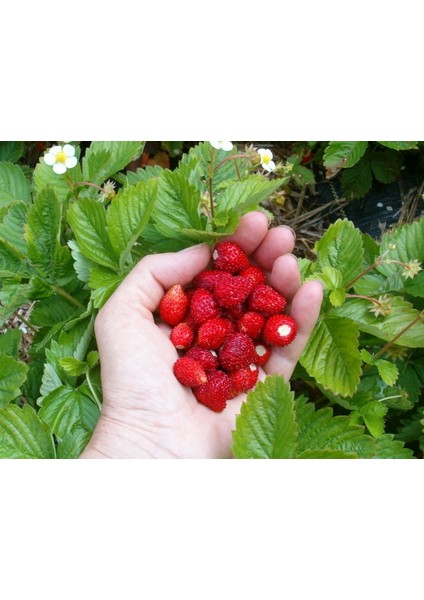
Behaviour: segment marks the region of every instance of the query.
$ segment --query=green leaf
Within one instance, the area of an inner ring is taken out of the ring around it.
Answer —
[[[232,184],[216,197],[216,218],[218,219],[220,214],[225,214],[232,209],[235,209],[240,216],[251,210],[257,209],[260,202],[264,201],[282,185],[282,179],[277,179],[269,180],[262,176],[258,175],[253,175],[241,182],[237,182]]]
[[[22,332],[18,329],[10,329],[0,335],[0,354],[5,353],[17,359],[20,345],[22,338]],[[2,367],[0,367],[0,376],[1,378]]]
[[[27,255],[27,245],[24,236],[24,227],[27,218],[28,204],[21,202],[13,202],[8,207],[2,219],[0,219],[0,238],[6,242],[22,255]]]
[[[359,162],[352,167],[343,171],[341,175],[341,182],[343,193],[347,199],[358,198],[362,198],[372,189],[373,178],[369,155],[365,155]]]
[[[71,254],[74,261],[74,268],[76,273],[79,280],[86,283],[89,281],[91,270],[95,267],[97,263],[87,258],[80,250],[76,240],[69,240],[67,243],[71,251]]]
[[[57,448],[57,459],[75,459],[80,456],[90,440],[92,433],[81,428],[76,428],[71,432],[67,433]]]
[[[404,447],[404,443],[398,440],[394,440],[394,434],[385,434],[380,437],[376,442],[376,453],[374,458],[381,459],[409,459],[414,458],[412,450]]]
[[[157,178],[161,176],[164,170],[163,168],[158,165],[150,166],[149,165],[143,168],[139,168],[135,171],[128,171],[124,174],[125,173],[120,173],[115,176],[114,179],[125,186],[128,185],[135,185],[141,181],[146,182],[152,178]]]
[[[7,204],[14,201],[21,201],[27,203],[31,201],[30,185],[23,172],[20,167],[9,162],[0,163],[0,206]]]
[[[0,277],[8,277],[12,278],[29,277],[31,273],[30,267],[24,262],[21,254],[6,242],[0,240]]]
[[[28,285],[22,284],[11,283],[4,283],[2,288],[0,288],[0,326],[3,326],[15,310],[19,308],[28,302]],[[1,243],[0,245],[0,266],[1,264]],[[1,265],[0,267],[0,273],[1,271]]]
[[[417,297],[424,298],[424,270],[420,274],[412,279],[407,279],[405,282],[405,286],[404,288],[406,293],[412,296]]]
[[[398,378],[399,373],[397,368],[395,364],[386,360],[378,359],[375,364],[380,376],[385,383],[390,386],[393,386],[396,382]]]
[[[298,448],[299,456],[302,452],[315,450],[320,451],[327,449],[338,450],[345,453],[354,454],[361,458],[371,458],[375,452],[375,440],[371,437],[366,435],[362,426],[352,424],[349,416],[333,416],[332,408],[325,408],[315,411],[314,405],[302,398],[296,401],[296,415],[299,427]]]
[[[95,267],[90,274],[89,283],[90,287],[95,291],[91,294],[93,299],[95,308],[101,308],[109,298],[122,281],[126,273],[125,272],[121,275],[117,275],[115,272],[103,267]]]
[[[106,208],[94,199],[86,198],[71,206],[68,212],[68,220],[71,226],[77,241],[79,249],[87,258],[96,263],[115,270],[119,269],[119,260],[115,254],[107,233]]]
[[[45,458],[46,459],[55,458],[55,449],[51,433],[48,426],[40,420],[33,408],[27,405],[22,408],[13,405],[9,405],[0,409],[0,458],[35,459]]]
[[[378,143],[388,148],[399,151],[400,150],[405,150],[416,149],[418,148],[417,143],[419,142],[413,141],[379,141]]]
[[[315,182],[315,178],[312,170],[308,168],[301,165],[296,165],[291,172],[292,177],[295,183],[300,186],[309,185],[313,185]]]
[[[105,181],[110,177],[125,167],[131,162],[140,156],[143,150],[145,142],[135,141],[93,141],[87,150],[82,162],[83,175],[83,179],[99,185]]]
[[[324,160],[324,167],[332,172],[334,172],[342,168],[349,168],[355,165],[365,153],[368,146],[368,142],[362,141],[345,142],[343,141],[330,141],[325,149],[323,158]]]
[[[349,319],[334,317],[320,317],[311,335],[300,360],[301,364],[307,371],[312,376],[321,384],[336,394],[343,396],[349,396],[354,393],[360,380],[361,362],[358,348],[359,326]]]
[[[43,157],[41,157],[33,172],[33,180],[34,188],[37,194],[41,193],[45,187],[52,187],[56,196],[60,204],[66,204],[72,193],[72,184],[78,182],[82,182],[82,175],[80,165],[78,164],[73,168],[67,170],[66,173],[59,175],[54,172],[52,167],[46,164]],[[78,155],[78,149],[76,149],[76,155]]]
[[[363,250],[361,233],[354,226],[352,222],[345,219],[340,219],[331,225],[323,236],[316,245],[317,253],[317,261],[321,271],[325,266],[332,267],[342,274],[342,286],[347,285],[350,281],[362,271],[363,261]]]
[[[241,412],[236,419],[236,429],[233,433],[233,453],[236,458],[293,458],[296,448],[297,426],[294,410],[294,395],[287,384],[279,374],[266,377],[265,382],[259,382],[254,391],[249,392],[246,402],[242,404]]]
[[[401,155],[395,151],[390,149],[372,152],[370,158],[371,169],[376,179],[383,184],[388,184],[394,182],[399,178],[401,173],[402,159]]]
[[[25,381],[28,369],[27,365],[0,351],[0,406],[3,406],[20,395],[20,388]]]
[[[12,163],[16,162],[23,156],[25,147],[23,141],[2,141],[0,144],[0,162],[8,161]]]
[[[366,404],[360,409],[360,413],[364,421],[367,428],[373,437],[378,438],[384,434],[384,418],[388,411],[388,407],[381,402],[375,401],[371,401]]]
[[[380,246],[380,256],[384,256],[384,260],[397,260],[406,263],[415,259],[424,264],[424,219],[422,218],[410,224],[405,224],[390,231],[383,234]],[[400,265],[395,263],[378,265],[377,271],[388,277],[393,277],[397,275],[400,281],[399,289],[403,289],[400,286],[405,285],[406,281],[402,275],[404,268]],[[414,280],[408,279],[413,282]]]
[[[361,299],[354,299],[350,300],[340,307],[331,310],[336,314],[351,319],[356,322],[360,330],[375,336],[383,340],[390,341],[418,317],[419,312],[413,308],[412,304],[404,300],[400,296],[395,296],[390,299],[392,309],[390,315],[385,317],[381,316],[377,317],[369,311],[371,303],[369,301]],[[424,323],[418,321],[396,340],[397,345],[413,347],[424,347]]]
[[[322,448],[324,449],[306,450],[300,453],[296,458],[301,459],[355,459],[359,456],[354,452],[347,452],[343,450],[336,450],[329,448]]]
[[[163,174],[159,181],[158,199],[153,210],[153,220],[156,228],[164,237],[183,239],[182,231],[204,231],[206,228],[206,217],[200,215],[199,209],[200,201],[200,194],[199,190],[192,186],[188,181],[180,172],[166,170]],[[191,236],[188,234],[187,239],[191,241],[197,241],[195,234]]]
[[[86,372],[88,367],[87,363],[79,360],[73,357],[64,357],[59,360],[60,365],[66,373],[72,376],[78,376]]]
[[[37,302],[31,312],[31,322],[35,325],[41,327],[50,327],[59,322],[65,322],[73,316],[79,309],[72,305],[65,298],[55,295]]]
[[[329,299],[332,305],[336,307],[340,306],[344,303],[346,295],[344,288],[340,288],[340,289],[333,290],[329,295]]]
[[[41,406],[38,415],[51,429],[58,437],[62,439],[72,430],[75,425],[91,432],[94,428],[100,415],[98,407],[94,404],[90,398],[73,388],[61,386],[43,398]]]
[[[146,182],[140,182],[134,186],[128,186],[118,193],[107,212],[107,222],[109,238],[117,256],[119,256],[119,263],[121,272],[123,272],[132,248],[149,220],[158,195],[158,183],[157,179],[151,179]]]
[[[69,249],[65,246],[61,246],[60,241],[61,219],[61,206],[52,188],[45,188],[38,196],[28,212],[26,231],[26,236],[29,257],[36,270],[51,284],[60,286],[66,284],[73,274],[71,257]]]

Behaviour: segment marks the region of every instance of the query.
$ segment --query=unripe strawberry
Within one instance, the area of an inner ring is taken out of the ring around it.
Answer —
[[[254,363],[259,366],[263,366],[269,359],[271,355],[271,349],[265,345],[261,343],[257,343],[254,348],[255,355],[254,359]]]
[[[294,319],[289,316],[280,314],[269,317],[265,325],[263,335],[264,339],[268,344],[281,347],[289,344],[293,341],[297,334],[297,325]]]
[[[222,371],[217,370],[208,373],[208,378],[206,383],[198,387],[193,387],[193,392],[197,400],[202,404],[206,406],[215,412],[221,412],[225,409],[227,401],[231,395],[232,385],[230,377]]]
[[[212,318],[218,317],[220,313],[219,307],[211,292],[210,291],[200,288],[193,293],[190,304],[190,315],[196,323],[200,324]]]
[[[210,349],[219,349],[224,342],[229,332],[235,330],[232,322],[224,318],[216,317],[218,318],[210,319],[201,325],[198,331],[197,344],[203,348]]]
[[[261,335],[266,320],[264,316],[258,312],[248,311],[238,320],[237,324],[237,328],[239,332],[244,333],[254,340],[258,339]]]
[[[196,345],[191,348],[184,356],[198,361],[202,365],[203,369],[207,372],[211,370],[215,370],[219,367],[218,358],[216,352],[208,349],[202,348]]]
[[[170,334],[170,339],[173,344],[176,348],[180,350],[187,349],[192,345],[194,338],[194,332],[191,326],[186,322],[182,322],[175,326],[172,330]]]
[[[187,311],[189,303],[187,296],[180,284],[175,284],[168,290],[162,298],[159,305],[159,315],[162,321],[173,326],[183,321]]]
[[[221,278],[217,280],[214,289],[214,296],[220,306],[227,308],[230,308],[238,305],[244,302],[254,287],[254,283],[251,279],[238,276],[233,276],[229,275],[225,278]]]
[[[254,283],[255,287],[258,285],[266,283],[266,275],[259,267],[252,265],[248,267],[240,272],[240,276],[246,277],[251,279]]]
[[[276,314],[281,313],[284,309],[287,303],[286,299],[272,287],[265,284],[261,284],[254,288],[248,299],[248,306],[250,310],[262,313],[266,317]]]
[[[250,263],[248,258],[242,249],[236,243],[228,241],[218,242],[216,245],[212,256],[215,269],[226,271],[234,274],[248,267]]]
[[[221,367],[226,371],[233,372],[249,365],[250,363],[255,362],[255,351],[253,342],[248,336],[242,333],[233,333],[228,336],[218,353],[218,356]]]
[[[235,372],[230,375],[233,387],[233,391],[237,395],[243,392],[246,392],[251,389],[256,385],[259,374],[258,366],[252,363],[247,367],[242,368]]]
[[[191,358],[185,356],[180,358],[174,363],[173,370],[175,376],[181,384],[190,387],[202,385],[207,382],[207,377],[205,371],[199,362]]]

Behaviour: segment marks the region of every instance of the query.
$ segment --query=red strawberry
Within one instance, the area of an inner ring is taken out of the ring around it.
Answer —
[[[219,316],[220,310],[211,292],[210,291],[200,288],[193,293],[190,304],[190,314],[194,321],[199,324],[203,323],[209,319],[214,318]]]
[[[261,343],[257,343],[254,348],[255,354],[254,363],[259,366],[263,366],[269,359],[271,355],[271,350],[265,345]]]
[[[247,334],[252,340],[258,339],[261,335],[266,320],[264,316],[258,312],[248,311],[239,319],[237,323],[237,327],[239,332]]]
[[[287,303],[286,299],[272,287],[264,284],[261,284],[254,288],[248,300],[248,306],[250,310],[259,312],[266,316],[270,316],[274,314],[281,313],[284,309]]]
[[[242,317],[246,310],[245,305],[246,304],[242,303],[228,308],[223,311],[223,315],[235,321],[237,321]]]
[[[216,353],[210,350],[203,348],[199,346],[193,346],[184,356],[198,361],[206,372],[208,371],[217,369],[219,365],[217,355]]]
[[[210,319],[201,325],[198,331],[198,335],[197,342],[200,347],[207,349],[218,349],[224,342],[229,332],[234,330],[232,322],[227,319],[218,317],[216,318]]]
[[[194,338],[194,332],[191,326],[186,322],[182,322],[175,326],[172,330],[170,334],[170,339],[174,346],[178,349],[188,349],[192,345]]]
[[[249,278],[254,282],[255,286],[266,283],[266,276],[264,272],[260,268],[256,266],[251,265],[239,273],[241,276]]]
[[[215,269],[226,271],[232,273],[236,273],[248,267],[250,263],[248,258],[242,249],[235,242],[224,241],[226,242],[218,242],[216,245],[212,256]]]
[[[227,273],[217,270],[206,270],[199,273],[194,279],[194,284],[196,288],[203,288],[209,291],[213,292],[215,285],[216,281],[226,275]]]
[[[270,345],[279,346],[284,346],[289,344],[293,341],[297,334],[297,325],[294,319],[286,315],[279,314],[269,317],[265,325],[263,336],[265,341]]]
[[[255,386],[258,379],[259,371],[257,366],[253,363],[246,367],[245,367],[235,372],[230,375],[232,383],[233,388],[233,392],[237,395],[242,392],[246,392]]]
[[[253,342],[248,336],[242,333],[232,333],[234,334],[229,334],[226,340],[218,352],[218,357],[222,368],[226,371],[233,372],[249,365],[250,363],[255,362],[255,351]]]
[[[170,325],[176,325],[183,321],[187,311],[189,303],[188,299],[181,285],[175,284],[168,290],[162,298],[159,305],[159,315],[162,321]]]
[[[240,304],[246,299],[254,287],[254,283],[251,279],[238,276],[234,276],[228,275],[228,277],[217,279],[214,290],[214,296],[218,303],[220,305],[226,308],[230,308]]]
[[[190,387],[202,385],[207,382],[207,377],[203,368],[199,362],[191,358],[184,357],[180,358],[174,363],[173,370],[175,376],[181,384]]]
[[[198,401],[206,406],[215,412],[221,412],[225,409],[227,400],[231,395],[232,385],[230,377],[222,371],[217,370],[210,372],[206,383],[198,387],[194,387],[193,392]]]

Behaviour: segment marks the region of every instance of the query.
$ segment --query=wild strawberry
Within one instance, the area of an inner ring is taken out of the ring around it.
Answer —
[[[231,320],[238,321],[243,315],[246,311],[245,303],[241,303],[223,310],[223,315]]]
[[[219,316],[220,310],[211,292],[210,291],[200,288],[193,293],[190,304],[190,314],[194,321],[199,324],[203,323],[209,319],[214,318]]]
[[[236,273],[248,267],[250,263],[248,258],[242,249],[236,243],[228,241],[223,242],[218,242],[216,245],[212,256],[215,269],[226,271],[232,273]]]
[[[207,377],[205,371],[199,362],[191,358],[184,357],[180,358],[174,363],[173,370],[175,376],[181,384],[190,387],[202,385],[207,382]]]
[[[204,270],[195,277],[193,282],[196,288],[202,288],[207,290],[213,292],[215,284],[218,279],[222,278],[222,276],[228,274],[224,272],[219,270]]]
[[[233,372],[249,365],[250,363],[255,362],[255,351],[253,342],[248,336],[242,333],[234,333],[229,335],[218,352],[218,356],[221,367],[226,371]]]
[[[271,355],[271,351],[270,348],[265,345],[261,343],[257,343],[254,348],[255,354],[255,356],[253,361],[256,365],[261,366],[263,366],[269,359]]]
[[[188,349],[192,345],[194,338],[194,332],[191,326],[186,322],[182,322],[175,326],[172,330],[170,334],[170,339],[174,346],[178,349]]]
[[[258,379],[259,371],[257,365],[252,363],[247,367],[242,368],[235,372],[230,375],[234,392],[238,395],[239,393],[246,392],[251,389],[256,385]]]
[[[254,284],[251,279],[238,276],[234,276],[228,275],[228,277],[217,279],[214,289],[214,296],[220,306],[228,308],[241,304],[248,296],[254,287]]]
[[[227,319],[218,317],[213,319],[210,319],[201,325],[198,331],[197,344],[203,348],[208,349],[218,349],[224,342],[229,332],[235,330],[232,322]]]
[[[188,299],[181,285],[175,284],[168,290],[162,298],[159,305],[159,315],[162,321],[173,326],[183,321],[187,311],[189,303]]]
[[[272,287],[265,284],[261,284],[254,288],[248,299],[248,306],[250,310],[259,312],[267,317],[279,313],[283,311],[287,303],[286,299]]]
[[[293,341],[297,334],[297,325],[294,319],[286,315],[279,314],[269,317],[265,325],[263,335],[264,339],[268,344],[276,346],[284,346],[289,344]]]
[[[237,323],[237,328],[239,332],[244,333],[254,340],[258,339],[261,335],[266,320],[264,316],[257,312],[249,311],[244,313]]]
[[[216,370],[209,373],[206,383],[198,387],[194,387],[193,392],[198,401],[215,412],[221,412],[225,409],[227,400],[231,394],[232,385],[230,377],[222,371]]]
[[[194,359],[200,363],[205,371],[215,370],[219,367],[218,358],[216,352],[206,349],[196,345],[191,348],[185,355],[185,357]]]
[[[253,265],[251,265],[239,273],[240,276],[249,278],[253,281],[255,286],[266,283],[266,276],[264,272],[258,267]]]

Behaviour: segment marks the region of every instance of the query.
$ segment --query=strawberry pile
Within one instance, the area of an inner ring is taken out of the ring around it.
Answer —
[[[284,346],[292,342],[297,332],[296,322],[289,316],[283,313],[287,303],[286,299],[266,282],[266,276],[260,268],[251,264],[243,250],[235,242],[218,242],[212,256],[213,268],[203,271],[196,276],[191,286],[185,289],[179,284],[173,285],[162,298],[159,307],[159,316],[162,321],[172,326],[170,340],[182,355],[174,364],[174,374],[180,383],[191,388],[198,401],[217,413],[223,411],[228,400],[254,387],[258,379],[259,372],[258,367],[263,365],[270,359],[272,346]]]

